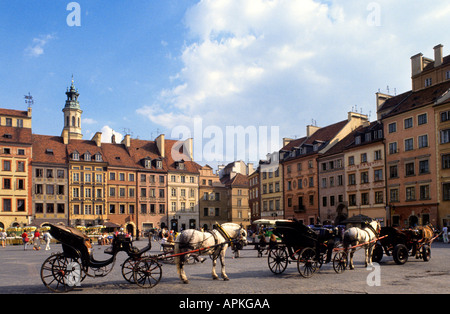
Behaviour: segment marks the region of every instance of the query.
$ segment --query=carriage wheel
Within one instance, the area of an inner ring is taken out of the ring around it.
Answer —
[[[304,248],[301,252],[297,261],[297,267],[300,274],[302,276],[306,278],[310,278],[316,271],[319,267],[318,266],[318,262],[316,259],[316,253],[314,249],[310,248]]]
[[[429,246],[428,245],[424,245],[421,250],[422,252],[422,257],[425,262],[428,262],[431,258],[431,250]]]
[[[124,262],[122,265],[122,275],[125,280],[133,284],[135,283],[134,279],[133,272],[135,266],[138,261],[135,259],[131,257],[128,257]]]
[[[379,263],[382,259],[384,254],[383,249],[383,248],[380,244],[376,244],[373,250],[372,257],[372,262],[374,262]]]
[[[77,259],[70,258],[66,258],[62,252],[61,254],[52,255],[45,260],[41,268],[41,280],[48,289],[54,292],[67,292],[73,290],[84,278],[81,266]]]
[[[347,266],[347,253],[343,251],[339,251],[334,255],[333,262],[333,267],[335,271],[335,272],[339,274],[344,272]]]
[[[287,266],[288,262],[288,254],[285,248],[283,247],[277,247],[270,250],[268,256],[268,265],[270,270],[275,274],[280,274],[284,272]]]
[[[152,288],[158,284],[162,276],[162,270],[161,266],[155,259],[151,258],[145,258],[136,262],[133,272],[134,281],[139,287],[144,288]]]
[[[402,244],[398,244],[394,247],[393,254],[393,258],[396,264],[398,265],[402,265],[406,263],[408,259],[409,254],[408,250],[406,246]]]

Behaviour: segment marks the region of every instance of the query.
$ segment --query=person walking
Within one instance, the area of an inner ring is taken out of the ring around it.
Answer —
[[[47,229],[44,233],[43,238],[46,244],[45,249],[46,250],[50,250],[50,242],[52,238],[52,237]]]
[[[26,250],[27,247],[29,243],[28,233],[27,235],[26,231],[24,231],[21,236],[22,236],[24,246],[24,250]]]
[[[449,242],[448,237],[448,229],[447,225],[444,225],[443,230],[442,228],[443,234],[443,241],[444,243],[448,243]]]
[[[0,234],[0,238],[2,247],[6,247],[7,235],[7,233],[2,229],[1,228]]]
[[[33,243],[34,245],[33,250],[39,250],[41,249],[40,242],[40,233],[36,228],[35,234],[34,232]]]

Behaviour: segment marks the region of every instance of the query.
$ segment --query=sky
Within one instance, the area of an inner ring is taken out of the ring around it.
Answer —
[[[0,0],[0,108],[26,110],[24,95],[30,93],[33,97],[33,134],[60,135],[63,127],[63,109],[66,97],[65,92],[73,76],[83,114],[82,125],[84,139],[91,139],[96,132],[103,132],[103,141],[108,142],[113,132],[119,140],[126,133],[135,138],[153,140],[160,134],[173,139],[194,137],[196,162],[212,164],[238,160],[256,162],[270,152],[279,149],[283,138],[298,138],[306,135],[306,125],[313,124],[323,127],[346,119],[350,110],[369,115],[371,121],[376,120],[375,92],[398,94],[411,90],[411,56],[421,52],[427,57],[434,58],[433,46],[444,44],[444,55],[450,55],[450,3],[445,0],[424,1],[304,0],[137,0],[118,1],[81,0]]]

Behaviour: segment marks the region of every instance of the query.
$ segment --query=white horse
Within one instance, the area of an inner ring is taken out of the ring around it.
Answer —
[[[347,252],[349,247],[353,247],[359,245],[364,246],[365,250],[365,267],[372,265],[372,255],[375,242],[369,243],[377,238],[380,231],[380,226],[379,222],[374,220],[361,229],[357,227],[352,227],[345,231],[344,236],[343,243],[345,251]],[[349,269],[354,269],[353,260],[353,256],[356,248],[351,248],[349,256]],[[360,245],[364,243],[367,244]]]
[[[212,277],[215,281],[219,278],[215,270],[217,262],[217,258],[220,257],[221,265],[222,267],[221,272],[222,278],[226,281],[229,279],[225,271],[225,253],[230,244],[241,246],[247,245],[247,232],[240,225],[233,223],[224,223],[215,230],[203,232],[191,229],[182,231],[180,235],[177,238],[174,249],[175,263],[177,267],[177,271],[183,283],[189,283],[184,270],[184,263],[187,259],[190,251],[198,251],[191,253],[206,254],[211,255],[213,262],[212,273]]]

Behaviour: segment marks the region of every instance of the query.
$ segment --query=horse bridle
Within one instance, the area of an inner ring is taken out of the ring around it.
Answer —
[[[231,238],[227,232],[223,228],[220,224],[217,224],[216,230],[230,243],[232,248],[238,243],[240,243],[243,247],[243,242],[244,242],[242,234],[243,226],[242,228],[242,224],[239,229],[238,234],[235,238]]]

